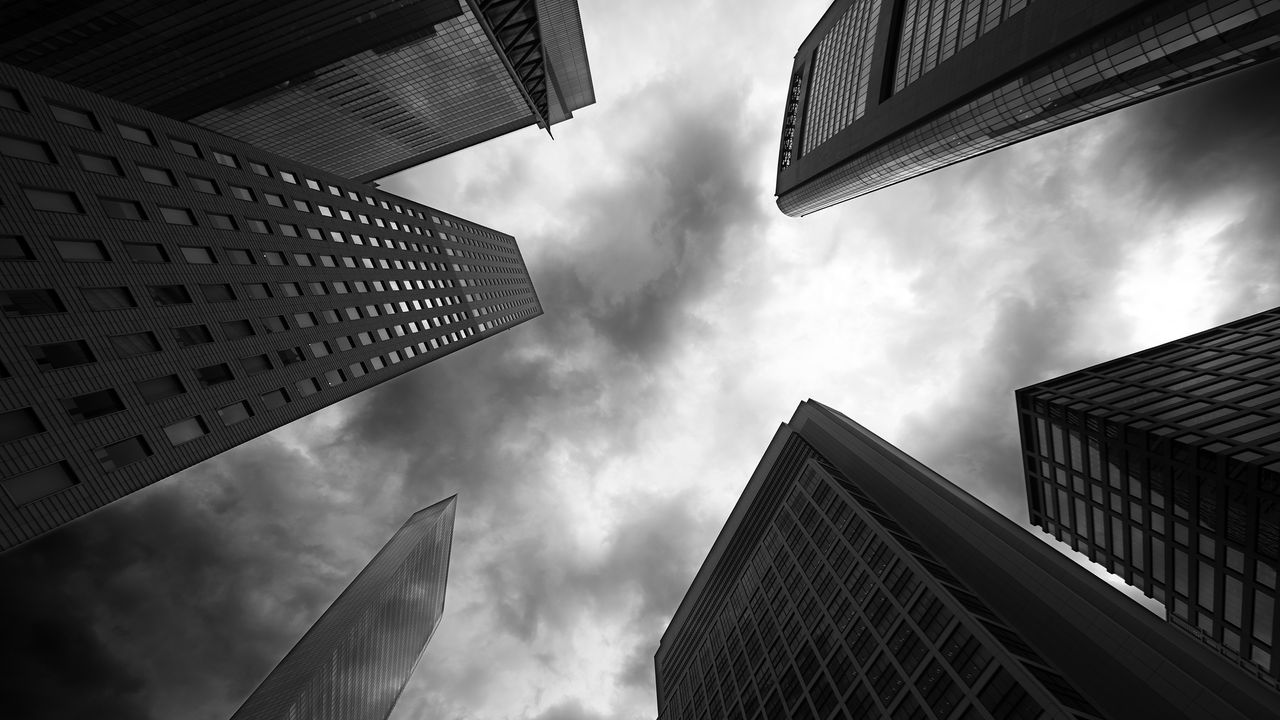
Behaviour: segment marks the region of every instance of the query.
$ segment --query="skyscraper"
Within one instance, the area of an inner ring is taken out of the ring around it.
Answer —
[[[308,0],[173,3],[154,0],[77,0],[69,4],[21,0],[0,6],[0,60],[148,110],[205,127],[298,162],[364,183],[531,124],[546,128],[572,117],[572,112],[595,101],[576,0]]]
[[[289,720],[296,717],[317,720],[384,720],[390,713],[438,625],[443,612],[456,506],[456,495],[413,514],[238,709],[231,720]]]
[[[1223,652],[1249,672],[1274,685],[1280,678],[1280,664],[1275,657],[1277,570],[1280,565],[1280,309],[1274,309],[1185,338],[1018,390],[1017,399],[1031,521],[1165,606],[1169,621]]]
[[[306,167],[208,131],[128,106],[9,66],[0,65],[0,462],[0,551],[14,546],[191,465],[331,404],[541,314],[542,310],[513,237],[345,178]]]
[[[780,210],[791,216],[804,215],[947,165],[1280,55],[1280,6],[1264,0],[985,0],[835,0],[796,54],[785,105],[776,190]]]
[[[1168,628],[1163,622],[1058,552],[896,448],[831,409],[809,400],[778,430],[664,634],[655,658],[659,715],[662,720],[702,718],[887,718],[991,720],[1014,718],[1130,719],[1135,718],[1263,718],[1280,706],[1280,695],[1247,677],[1199,643]]]

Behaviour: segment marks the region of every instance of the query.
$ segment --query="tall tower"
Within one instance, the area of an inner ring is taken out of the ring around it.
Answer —
[[[1165,606],[1169,621],[1205,642],[1274,687],[1280,679],[1280,661],[1275,657],[1277,570],[1280,565],[1280,309],[1274,309],[1188,337],[1018,390],[1017,399],[1031,521]]]
[[[0,432],[0,551],[12,547],[189,466],[329,405],[541,314],[541,308],[514,237],[437,210],[289,160],[225,137],[0,64]]]
[[[980,154],[1251,65],[1280,56],[1280,6],[1259,0],[1229,3],[1198,0],[835,0],[796,54],[785,106],[776,190],[781,211],[797,217]]]
[[[297,717],[318,720],[384,720],[390,713],[438,625],[443,612],[456,506],[456,495],[413,514],[254,691],[233,716],[231,720],[290,720]]]
[[[832,409],[807,400],[774,437],[665,632],[655,658],[660,720],[701,718],[896,718],[990,720],[1021,718],[1127,719],[1140,717],[1243,719],[1268,717],[1280,703],[1280,695],[1246,677],[1202,645],[1177,632],[1096,577],[926,467]]]
[[[40,0],[17,0],[0,7],[0,60],[154,112],[209,128],[297,162],[364,183],[531,124],[546,128],[572,117],[572,111],[595,102],[577,0],[272,0],[164,2],[160,0],[74,0],[54,5]]]

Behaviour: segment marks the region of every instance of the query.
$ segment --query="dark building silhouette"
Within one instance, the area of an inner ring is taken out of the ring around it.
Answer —
[[[232,720],[291,720],[298,717],[313,720],[384,720],[391,712],[440,621],[443,611],[456,507],[456,495],[415,513],[394,535],[232,716]]]
[[[260,0],[171,2],[163,0],[18,0],[0,5],[0,60],[165,115],[206,127],[298,162],[359,181],[369,181],[531,124],[547,128],[572,116],[572,111],[595,102],[576,0]]]
[[[0,431],[0,550],[7,549],[170,475],[303,416],[541,314],[542,310],[513,237],[353,181],[301,165],[228,138],[0,64]]]
[[[835,0],[800,47],[795,59],[785,108],[776,189],[780,209],[790,216],[804,215],[947,165],[1278,56],[1280,52],[1280,7],[1262,0],[1231,2],[1194,0]]]
[[[1052,718],[1128,720],[1135,718],[1261,718],[1273,715],[1280,696],[1166,623],[1026,531],[888,443],[831,409],[809,400],[778,430],[665,632],[655,658],[659,717],[668,720],[703,718],[891,718],[988,720]]]
[[[1280,677],[1275,651],[1276,600],[1280,545],[1280,309],[1274,309],[1182,339],[1018,390],[1017,395],[1031,521],[1165,606],[1169,621],[1209,644],[1273,687]]]

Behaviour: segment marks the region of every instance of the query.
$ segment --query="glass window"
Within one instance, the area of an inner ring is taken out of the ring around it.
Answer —
[[[319,341],[308,345],[314,358],[319,358],[324,357],[332,353],[331,352],[327,343],[323,341]]]
[[[279,283],[280,289],[284,297],[298,297],[302,295],[301,288],[299,284],[291,282]]]
[[[328,371],[324,374],[326,385],[330,387],[336,386],[346,381],[345,378],[341,370],[335,370],[337,369]]]
[[[259,355],[250,356],[240,358],[240,363],[242,368],[248,376],[253,376],[271,370],[272,366],[269,357],[263,353]]]
[[[293,318],[296,326],[300,328],[306,328],[315,326],[317,324],[315,316],[309,312],[303,313],[294,313]]]
[[[172,328],[173,335],[176,342],[179,347],[190,347],[202,344],[213,342],[213,337],[207,326],[200,324],[195,325]]]
[[[0,413],[0,443],[8,443],[32,435],[44,432],[45,428],[34,411],[30,407]]]
[[[17,260],[33,260],[34,258],[27,243],[22,237],[9,235],[0,235],[0,260],[10,261]]]
[[[193,264],[215,264],[215,259],[210,247],[197,247],[185,246],[180,248],[182,254],[186,262]]]
[[[163,430],[171,445],[176,446],[189,442],[205,435],[209,431],[202,420],[198,415],[174,423],[164,427]]]
[[[160,206],[159,209],[162,219],[169,224],[182,225],[190,226],[195,224],[193,215],[188,209]]]
[[[255,197],[251,188],[242,186],[232,185],[228,186],[230,194],[236,199],[248,202],[255,202]]]
[[[91,310],[98,311],[136,307],[136,302],[128,288],[121,286],[119,287],[105,287],[83,288],[81,292]]]
[[[175,285],[149,286],[148,289],[150,297],[157,306],[167,306],[193,303],[193,301],[185,286],[179,284]]]
[[[223,302],[234,301],[236,297],[231,284],[206,284],[201,286],[201,291],[204,298],[207,302]]]
[[[29,354],[40,370],[51,370],[96,362],[95,357],[87,343],[81,340],[73,340],[28,347]]]
[[[280,178],[284,181],[291,184],[298,184],[297,177],[293,173],[281,170],[279,173]]]
[[[277,333],[287,331],[288,327],[286,322],[282,316],[270,316],[260,318],[263,326],[268,333]]]
[[[7,87],[0,87],[0,108],[27,112],[27,107],[20,94],[15,89]]]
[[[298,200],[293,200],[293,204],[296,210],[307,213],[311,212],[310,204],[303,200]]]
[[[177,154],[195,158],[202,158],[201,154],[197,146],[192,143],[178,139],[170,138],[171,147]]]
[[[271,174],[269,168],[264,164],[250,160],[248,163],[250,170],[254,173],[264,177],[270,177]]]
[[[227,255],[231,263],[237,265],[250,265],[254,264],[253,255],[248,250],[232,248],[226,250]]]
[[[176,184],[174,177],[170,171],[162,168],[139,165],[138,168],[140,175],[144,181],[149,183],[168,186],[175,186]]]
[[[65,308],[57,294],[53,289],[15,289],[0,291],[0,312],[8,317],[31,316],[66,312]]]
[[[76,196],[72,193],[63,191],[24,187],[22,189],[32,207],[41,211],[79,214],[84,212],[83,208]]]
[[[220,408],[218,411],[219,417],[224,426],[230,426],[248,419],[252,417],[253,413],[247,402],[242,401]]]
[[[140,221],[145,219],[141,206],[138,202],[123,199],[98,197],[104,212],[110,218]]]
[[[289,348],[278,351],[277,354],[283,365],[287,366],[304,361],[306,358],[299,347]]]
[[[154,333],[147,331],[139,333],[111,336],[110,341],[117,356],[123,358],[158,352],[162,349],[160,344]]]
[[[219,194],[216,182],[211,179],[195,176],[189,176],[190,182],[194,190],[201,193],[215,195]]]
[[[1259,588],[1254,595],[1253,628],[1252,633],[1255,639],[1269,645],[1273,643],[1273,626],[1275,611],[1275,601],[1274,596]]]
[[[184,387],[177,374],[153,378],[135,383],[136,389],[146,403],[153,404],[174,396],[180,395],[186,392]]]
[[[0,480],[0,484],[15,505],[24,505],[73,486],[79,482],[66,462],[59,462],[18,475]]]
[[[106,446],[95,451],[95,455],[105,472],[111,472],[121,467],[143,460],[153,454],[143,436],[139,435]]]
[[[286,264],[283,254],[281,252],[273,251],[265,251],[261,254],[263,258],[268,265],[277,266],[281,266]]]
[[[307,397],[318,392],[320,388],[314,379],[310,378],[306,378],[295,382],[295,387],[300,397]]]
[[[318,181],[308,178],[306,180],[306,184],[309,189],[317,191],[321,191],[321,187]]]
[[[309,267],[315,265],[310,255],[303,253],[294,253],[293,256],[295,264],[301,266]]]
[[[125,243],[125,248],[126,252],[133,261],[143,263],[164,263],[169,261],[167,254],[163,247],[157,244],[145,243]]]
[[[122,177],[123,173],[117,160],[112,157],[84,152],[76,152],[77,162],[84,171],[100,174]]]
[[[270,230],[269,227],[265,221],[258,219],[246,218],[246,223],[248,227],[252,232],[260,234],[270,234]]]
[[[268,193],[264,193],[264,198],[269,205],[282,208],[285,207],[285,201],[282,195],[266,192]]]
[[[45,143],[36,140],[5,135],[0,135],[0,155],[11,158],[46,163],[53,163],[54,159],[51,151]]]
[[[283,236],[296,238],[301,236],[298,226],[284,223],[280,223],[279,228],[280,232]]]
[[[216,229],[223,230],[233,231],[237,229],[236,223],[232,217],[228,215],[211,213],[207,213],[210,226]]]
[[[213,150],[212,153],[214,160],[221,165],[233,168],[239,168],[239,164],[237,160],[233,155],[215,150]]]
[[[48,103],[49,108],[55,119],[59,122],[84,129],[97,131],[99,127],[94,117],[90,112],[53,103]]]
[[[235,340],[252,336],[255,334],[252,324],[248,319],[240,319],[239,320],[223,321],[221,325],[224,336],[227,340]]]
[[[125,405],[117,393],[109,388],[61,400],[64,408],[74,421],[83,421],[125,410]]]
[[[262,283],[254,283],[250,284],[245,284],[244,287],[249,298],[254,299],[265,299],[272,296],[270,291],[267,285]]]
[[[309,238],[315,240],[324,240],[324,235],[322,230],[318,228],[308,227],[306,231]]]
[[[286,404],[290,401],[288,395],[285,390],[281,388],[261,395],[260,398],[264,405],[268,410],[277,408]]]
[[[203,387],[208,387],[220,384],[234,380],[234,376],[229,365],[225,363],[220,363],[196,369],[195,373],[198,380]]]
[[[116,123],[121,137],[132,142],[149,145],[154,145],[155,141],[150,131],[144,128],[139,127],[122,123]]]

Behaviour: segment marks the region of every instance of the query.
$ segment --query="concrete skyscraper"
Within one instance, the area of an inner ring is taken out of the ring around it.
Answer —
[[[443,612],[456,506],[456,495],[412,515],[232,716],[232,720],[386,720],[439,623]]]
[[[879,718],[934,720],[1205,718],[1245,720],[1274,716],[1280,694],[1247,677],[1203,645],[1178,632],[1080,566],[907,455],[832,409],[809,400],[778,430],[664,634],[655,659],[660,720],[809,718],[817,720]]]
[[[369,181],[531,124],[546,128],[572,117],[572,111],[595,102],[577,0],[262,0],[165,2],[161,0],[19,0],[0,5],[0,60],[154,112],[208,128],[297,162],[359,181]]]
[[[8,66],[0,65],[0,442],[0,551],[12,547],[187,467],[310,413],[541,314],[542,310],[513,237],[357,182],[293,162],[222,136]]]
[[[788,215],[803,215],[974,156],[1266,60],[1280,56],[1280,5],[1264,0],[835,0],[796,53],[785,105],[776,189],[780,209]]]
[[[1188,337],[1018,390],[1017,397],[1031,521],[1165,606],[1169,621],[1209,644],[1273,687],[1280,681],[1280,663],[1275,656],[1277,569],[1280,565],[1280,309],[1274,309]]]

